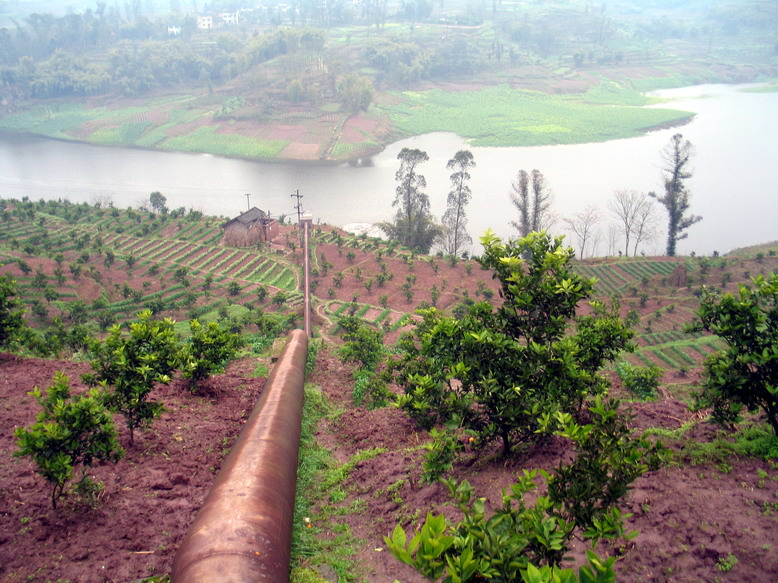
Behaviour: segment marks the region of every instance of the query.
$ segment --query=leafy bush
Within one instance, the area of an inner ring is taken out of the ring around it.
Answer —
[[[256,335],[251,342],[251,349],[254,354],[261,354],[267,350],[273,344],[275,336],[261,335]]]
[[[621,362],[616,365],[616,371],[624,387],[632,392],[642,399],[649,399],[655,396],[659,379],[663,376],[663,372],[658,366],[636,366],[626,362]]]
[[[738,297],[728,293],[721,298],[705,289],[697,315],[702,328],[719,336],[727,342],[728,348],[708,357],[705,365],[706,373],[703,390],[697,396],[700,406],[712,406],[714,419],[725,424],[733,424],[740,420],[740,413],[744,407],[750,411],[762,409],[776,436],[778,433],[778,274],[772,273],[767,280],[762,274],[754,279],[755,289],[740,284]]]
[[[212,321],[205,326],[196,319],[190,321],[191,336],[182,349],[180,357],[180,369],[183,377],[190,381],[190,387],[195,388],[197,383],[207,378],[216,372],[222,371],[226,363],[236,355],[238,349],[243,343],[240,336],[220,327],[218,323]]]
[[[342,337],[345,343],[339,350],[339,355],[344,362],[355,362],[360,368],[373,370],[383,356],[384,351],[383,338],[383,333],[366,325],[362,320],[354,316],[345,316],[339,320],[339,325],[344,331]]]
[[[390,394],[386,383],[381,377],[371,370],[365,369],[358,369],[353,376],[355,382],[352,394],[352,400],[357,405],[365,404],[371,408],[378,408],[386,406],[389,400]]]
[[[105,406],[105,392],[100,388],[94,387],[86,394],[71,397],[68,377],[64,373],[56,372],[53,384],[47,389],[45,397],[36,386],[30,393],[44,410],[37,417],[37,422],[31,428],[17,428],[14,433],[17,439],[18,448],[14,456],[30,456],[38,467],[38,471],[51,485],[51,501],[54,508],[76,466],[82,465],[82,475],[79,490],[85,493],[95,488],[88,485],[91,481],[86,474],[86,470],[97,462],[109,461],[116,462],[123,456],[123,451],[118,442],[116,430],[111,415]]]
[[[598,397],[591,411],[593,423],[585,426],[574,422],[568,414],[557,414],[557,422],[563,428],[556,433],[571,440],[576,444],[577,457],[571,465],[561,465],[554,473],[540,472],[547,482],[549,494],[536,497],[532,505],[527,504],[526,495],[536,488],[537,470],[527,471],[503,495],[502,504],[488,517],[484,498],[476,498],[473,489],[467,481],[444,480],[464,518],[458,523],[449,527],[443,515],[434,516],[429,512],[421,530],[410,541],[400,524],[385,541],[393,555],[428,577],[451,582],[486,579],[497,581],[551,582],[555,581],[614,582],[613,559],[602,560],[592,551],[587,552],[588,564],[575,573],[560,566],[567,557],[575,536],[597,543],[601,539],[631,538],[637,534],[624,532],[622,514],[616,506],[634,480],[651,468],[658,467],[662,457],[662,446],[650,446],[645,440],[632,438],[625,418],[619,415],[617,401],[604,402]]]
[[[428,446],[428,450],[423,463],[423,469],[422,478],[428,482],[436,482],[444,475],[452,470],[454,462],[458,454],[464,450],[464,445],[461,440],[460,433],[454,424],[450,424],[445,430],[439,430],[433,427],[430,433],[432,440]]]
[[[148,425],[163,409],[163,404],[147,400],[155,382],[166,384],[170,382],[170,375],[177,368],[180,348],[179,338],[174,330],[174,321],[167,318],[160,321],[152,320],[151,310],[144,310],[138,315],[138,320],[129,324],[129,334],[125,337],[119,324],[112,326],[104,342],[94,340],[89,348],[94,358],[89,362],[95,372],[84,376],[84,380],[91,384],[104,383],[112,388],[107,398],[108,405],[124,416],[130,433],[130,443],[134,442],[134,429]]]
[[[0,347],[4,347],[9,344],[20,330],[24,327],[23,315],[24,311],[21,302],[16,296],[15,282],[6,276],[0,276]]]
[[[504,244],[489,231],[482,239],[485,251],[478,261],[494,271],[501,284],[502,306],[496,309],[484,301],[466,306],[460,318],[443,317],[434,309],[421,311],[423,318],[412,333],[404,336],[398,344],[401,356],[392,363],[398,384],[405,388],[398,404],[423,426],[428,428],[458,418],[465,429],[473,431],[482,446],[501,438],[505,455],[518,441],[538,439],[539,419],[561,411],[577,411],[589,395],[601,393],[608,385],[598,372],[602,365],[628,346],[631,333],[616,315],[616,307],[592,301],[592,315],[576,316],[577,305],[593,291],[593,281],[580,276],[570,267],[576,252],[562,247],[562,240],[543,233],[532,233],[526,238]]]

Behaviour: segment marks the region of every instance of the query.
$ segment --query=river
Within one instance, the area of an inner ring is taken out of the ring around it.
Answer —
[[[683,128],[656,131],[637,138],[590,144],[536,147],[471,148],[478,166],[471,171],[473,199],[467,210],[470,232],[474,240],[488,227],[504,237],[516,234],[509,224],[518,215],[509,198],[510,186],[519,169],[540,169],[554,193],[554,211],[561,217],[570,216],[588,205],[598,205],[604,216],[599,254],[605,253],[607,202],[619,188],[662,192],[660,152],[678,130],[694,144],[693,175],[688,182],[692,212],[704,218],[688,230],[689,238],[678,243],[680,254],[724,252],[737,247],[778,239],[778,192],[778,93],[750,93],[741,91],[745,86],[704,85],[656,92],[670,101],[668,107],[696,112],[695,118]],[[277,215],[295,213],[294,192],[300,190],[303,206],[317,221],[337,225],[375,222],[392,219],[398,151],[405,146],[425,150],[431,159],[418,169],[426,176],[433,214],[439,218],[444,213],[449,182],[445,164],[457,150],[469,147],[465,141],[454,134],[437,133],[395,142],[364,165],[328,165],[260,162],[207,155],[102,147],[24,135],[0,134],[0,198],[64,198],[78,202],[110,198],[117,207],[136,206],[154,191],[162,192],[171,208],[184,207],[226,217],[236,216],[249,203]],[[644,248],[650,254],[664,251],[664,234]],[[666,224],[666,212],[659,206],[660,225]],[[555,230],[564,232],[561,220]]]

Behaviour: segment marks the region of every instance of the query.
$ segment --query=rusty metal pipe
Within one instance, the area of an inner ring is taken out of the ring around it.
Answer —
[[[298,453],[300,437],[307,343],[307,336],[301,329],[291,333],[285,349],[273,369],[254,409],[217,476],[174,559],[171,579],[176,583],[232,583],[281,582],[288,581]]]

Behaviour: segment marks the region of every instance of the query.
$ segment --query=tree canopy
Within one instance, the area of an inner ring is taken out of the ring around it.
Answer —
[[[675,256],[677,241],[684,239],[688,236],[687,229],[701,220],[701,216],[687,214],[690,206],[690,194],[686,186],[686,182],[692,175],[689,165],[694,151],[692,144],[687,140],[683,140],[682,134],[675,134],[662,152],[665,195],[661,198],[654,192],[648,194],[656,199],[666,208],[668,214],[668,232],[666,252],[668,256]]]
[[[399,404],[423,425],[454,423],[473,432],[482,446],[501,438],[505,454],[519,441],[536,439],[544,423],[558,411],[577,411],[588,396],[602,392],[608,384],[597,372],[603,364],[629,346],[630,332],[611,307],[592,300],[592,315],[577,316],[578,304],[592,294],[593,281],[576,274],[571,265],[576,252],[563,246],[561,237],[553,238],[545,232],[532,232],[525,238],[504,242],[488,231],[481,240],[485,250],[478,261],[500,280],[503,303],[498,309],[485,302],[475,303],[461,319],[444,316],[434,309],[420,311],[424,319],[401,342],[402,355],[394,365],[398,373],[398,382],[406,391]]]
[[[706,362],[706,374],[703,390],[699,396],[702,406],[713,406],[714,418],[723,423],[733,423],[739,420],[741,411],[745,408],[752,411],[762,409],[774,431],[778,436],[778,274],[774,273],[767,278],[760,275],[754,281],[754,288],[742,284],[737,295],[729,294],[719,297],[707,289],[703,295],[698,315],[702,328],[723,338],[728,344],[727,348],[710,356]]]
[[[440,228],[434,223],[430,210],[429,196],[422,191],[426,186],[426,178],[418,172],[418,166],[429,160],[427,153],[418,149],[402,148],[397,157],[400,162],[400,167],[396,173],[395,177],[398,183],[396,190],[396,197],[393,203],[398,209],[393,223],[384,223],[380,226],[387,234],[390,240],[398,242],[412,249],[416,249],[423,253],[427,253],[440,234]]]
[[[443,234],[443,247],[445,252],[451,255],[457,255],[473,241],[466,229],[467,221],[465,208],[472,198],[471,190],[468,184],[470,177],[468,170],[476,165],[472,152],[468,150],[459,150],[447,164],[447,168],[455,171],[450,175],[451,189],[448,194],[447,207],[442,219],[444,229]]]

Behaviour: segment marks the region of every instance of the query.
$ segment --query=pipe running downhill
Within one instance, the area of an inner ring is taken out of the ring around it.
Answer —
[[[307,337],[304,331],[296,330],[291,333],[285,349],[273,369],[255,407],[215,480],[175,557],[172,572],[172,580],[176,583],[288,582],[298,454],[299,449],[307,346]]]

